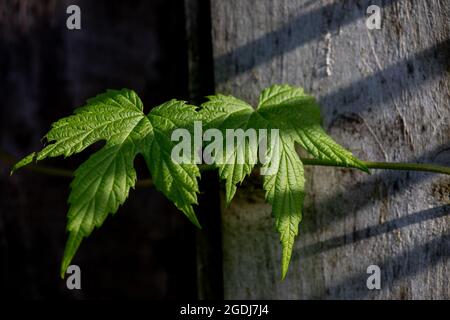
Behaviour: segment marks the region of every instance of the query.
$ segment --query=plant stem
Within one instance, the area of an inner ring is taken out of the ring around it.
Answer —
[[[365,164],[367,168],[372,169],[398,170],[418,171],[427,172],[431,172],[445,174],[450,175],[450,167],[429,164],[411,163],[382,162],[360,161]],[[343,167],[339,165],[330,161],[313,159],[305,159],[301,158],[304,165],[326,166]]]
[[[32,172],[40,173],[49,175],[53,176],[66,177],[73,177],[73,171],[57,168],[42,165],[32,164],[31,164],[26,167],[26,169]],[[8,166],[12,166],[18,161],[14,157],[7,153],[1,150],[0,151],[0,160]]]
[[[430,164],[410,163],[381,162],[361,161],[370,169],[401,170],[431,172],[450,175],[450,167]],[[73,172],[68,170],[34,164],[25,167],[25,169],[33,172],[62,177],[73,177]],[[300,158],[304,165],[313,166],[323,166],[344,167],[342,166],[330,161],[306,158]],[[11,166],[18,161],[6,152],[0,150],[0,160],[8,166]],[[154,185],[151,179],[145,179],[136,182],[136,187],[150,187]],[[200,165],[200,171],[214,170],[214,167],[210,165]]]

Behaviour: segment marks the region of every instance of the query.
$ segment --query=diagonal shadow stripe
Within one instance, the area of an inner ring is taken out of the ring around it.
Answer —
[[[406,251],[394,257],[389,257],[375,263],[381,270],[381,285],[382,289],[395,289],[395,284],[400,280],[410,276],[415,275],[425,270],[442,262],[446,262],[450,257],[450,232],[443,235],[423,244]],[[376,290],[372,291],[367,289],[366,285],[366,281],[369,275],[365,271],[351,276],[331,287],[326,290],[331,294],[331,298],[363,299],[377,294]],[[449,298],[449,294],[440,298]],[[330,298],[328,295],[323,298]]]
[[[303,253],[299,253],[302,257],[311,256],[323,252],[334,249],[353,243],[381,235],[407,226],[450,215],[450,205],[444,205],[438,207],[413,213],[375,226],[372,226],[339,236],[333,237],[327,240],[318,242],[298,249]]]
[[[360,97],[375,88],[382,88],[377,90],[377,99],[380,105],[383,101],[383,95],[390,99],[401,95],[409,87],[416,84],[417,85],[432,81],[441,75],[450,71],[450,39],[446,39],[430,47],[416,53],[412,56],[406,59],[401,60],[348,85],[319,98],[319,103],[323,106],[339,106],[340,112],[344,112],[348,107],[354,112],[361,112],[376,104],[376,101],[369,101],[370,97]],[[427,73],[418,78],[411,78],[411,70],[418,69],[426,65]],[[398,80],[392,81],[390,79],[400,79],[404,79],[402,84],[398,83]],[[348,103],[353,101],[358,101],[357,104]]]
[[[313,203],[305,208],[304,213],[304,218],[301,225],[301,233],[311,233],[319,231],[319,228],[325,228],[348,215],[358,211],[374,201],[382,201],[388,197],[394,196],[408,187],[418,183],[430,176],[426,173],[413,173],[406,171],[384,171],[384,172],[368,176],[363,182],[356,183],[348,188],[342,193],[333,195],[318,204]],[[450,162],[450,145],[444,145],[429,151],[414,160],[414,162],[437,162],[438,157],[444,166]],[[374,200],[370,195],[380,183],[384,183],[385,190]],[[320,217],[320,222],[316,220],[318,215],[314,213],[317,210],[321,212]],[[356,194],[361,196],[355,197]]]
[[[215,58],[216,70],[221,70],[215,74],[216,84],[222,83],[238,75],[246,72],[257,66],[269,61],[275,57],[282,55],[299,47],[305,44],[321,37],[328,32],[336,31],[340,28],[366,16],[366,8],[371,4],[375,4],[381,7],[387,7],[400,0],[391,0],[375,3],[368,1],[364,2],[352,0],[341,0],[297,16],[276,30],[268,33],[263,36],[237,48],[231,52]],[[324,16],[328,17],[328,28],[309,29],[305,33],[305,26],[322,21]],[[347,10],[351,6],[359,8],[358,14],[354,15],[348,14],[355,11]],[[333,17],[339,17],[338,21],[333,23]],[[279,40],[288,37],[286,41]],[[234,69],[229,66],[236,66]]]

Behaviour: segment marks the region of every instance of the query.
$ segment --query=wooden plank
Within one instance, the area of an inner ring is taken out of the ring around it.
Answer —
[[[335,139],[363,159],[383,161],[413,161],[450,164],[449,52],[450,14],[447,0],[425,1],[331,1],[287,0],[229,1],[211,0],[211,8],[216,91],[237,96],[255,104],[260,90],[274,83],[287,83],[300,86],[318,97],[322,107],[325,128]],[[449,274],[450,234],[449,177],[423,173],[376,171],[371,176],[354,170],[308,167],[306,171],[308,193],[303,219],[287,279],[280,282],[280,246],[270,218],[270,206],[264,203],[262,193],[251,184],[239,189],[231,207],[222,210],[224,270],[224,297],[238,299],[255,298],[292,299],[307,298],[410,299],[450,298]],[[382,30],[369,30],[366,26],[366,9],[371,3],[382,6]],[[367,267],[373,263],[381,268],[381,290],[367,290]]]
[[[197,216],[202,226],[202,230],[197,230],[196,241],[197,285],[197,295],[199,299],[219,300],[223,298],[223,291],[221,237],[220,203],[218,178],[216,172],[204,172],[200,181],[200,188],[199,205],[196,209]],[[189,98],[191,102],[198,105],[203,102],[204,97],[214,93],[214,83],[211,38],[210,6],[208,1],[196,0],[184,0],[187,45],[188,67],[189,72],[188,76]]]

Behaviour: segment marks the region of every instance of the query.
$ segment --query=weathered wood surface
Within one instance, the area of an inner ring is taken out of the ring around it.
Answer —
[[[272,1],[212,0],[211,8],[216,91],[237,96],[255,103],[261,89],[274,83],[287,83],[304,87],[309,92],[319,97],[324,117],[324,126],[335,139],[363,159],[383,161],[420,161],[450,165],[449,48],[450,14],[447,0],[425,1],[331,1],[286,0]],[[371,176],[352,170],[309,167],[306,172],[308,190],[303,219],[287,279],[280,282],[280,246],[272,224],[269,206],[263,202],[262,193],[250,187],[240,188],[230,208],[222,210],[224,269],[224,297],[237,299],[254,298],[335,298],[380,299],[450,298],[450,233],[449,178],[441,175],[375,170]],[[382,6],[382,30],[368,30],[365,24],[367,7],[372,3]],[[381,290],[368,290],[366,286],[366,268],[373,263],[381,268]]]

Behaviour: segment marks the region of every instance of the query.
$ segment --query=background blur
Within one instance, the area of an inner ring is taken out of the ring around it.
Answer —
[[[139,94],[148,113],[149,108],[171,98],[188,99],[186,43],[183,0],[123,1],[83,1],[1,0],[0,7],[0,150],[19,158],[42,147],[41,139],[54,121],[70,114],[87,99],[110,88],[132,88]],[[115,297],[168,299],[196,297],[195,230],[185,217],[158,191],[149,188],[132,190],[128,200],[115,216],[106,220],[104,226],[84,241],[73,263],[79,265],[82,271],[82,290],[67,290],[65,282],[59,278],[59,269],[66,237],[65,226],[70,179],[22,171],[9,178],[9,166],[2,160],[0,182],[0,286],[2,293],[14,298],[110,298]],[[71,31],[66,28],[66,7],[71,4],[78,4],[81,8],[82,29]],[[98,145],[65,161],[58,159],[47,160],[44,164],[74,170]],[[138,175],[144,179],[147,172],[138,158]]]

